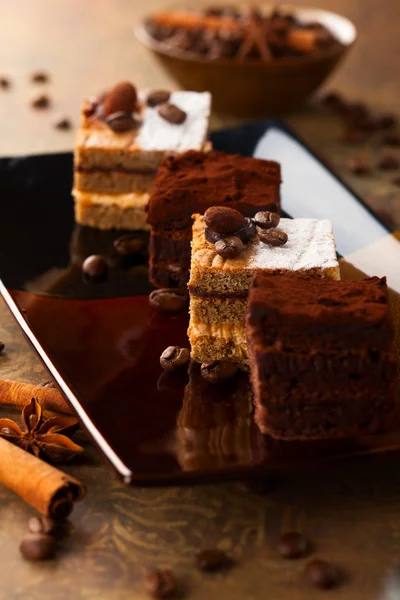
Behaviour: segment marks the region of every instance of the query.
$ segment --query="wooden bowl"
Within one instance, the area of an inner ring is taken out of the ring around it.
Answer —
[[[347,18],[332,12],[311,8],[296,8],[283,5],[282,10],[294,12],[300,20],[320,22],[329,29],[341,44],[318,54],[298,57],[286,57],[265,62],[254,60],[220,59],[212,60],[173,48],[152,38],[143,24],[134,27],[136,36],[146,47],[150,49],[162,65],[183,88],[198,91],[211,91],[213,98],[213,109],[220,113],[244,117],[267,116],[289,111],[299,106],[313,93],[332,72],[355,42],[357,34],[355,26]]]

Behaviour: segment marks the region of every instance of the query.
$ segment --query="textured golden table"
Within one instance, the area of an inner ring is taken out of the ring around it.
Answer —
[[[0,600],[66,600],[70,598],[122,600],[145,598],[141,578],[149,566],[173,567],[193,600],[242,599],[303,600],[320,597],[325,593],[310,589],[302,576],[304,561],[285,561],[276,556],[276,541],[279,533],[293,527],[304,531],[315,541],[316,553],[340,564],[349,576],[347,584],[328,595],[341,600],[371,600],[380,596],[388,571],[400,560],[400,472],[396,455],[326,465],[282,476],[267,494],[259,495],[244,491],[239,483],[180,488],[150,489],[125,489],[98,460],[93,449],[86,444],[87,461],[68,469],[88,485],[88,496],[71,517],[71,531],[56,561],[46,564],[28,564],[21,559],[17,548],[32,511],[8,490],[0,487]],[[1,21],[0,68],[14,77],[14,89],[0,95],[1,155],[72,149],[72,134],[52,130],[51,117],[60,111],[72,115],[76,122],[81,97],[124,77],[132,78],[141,86],[164,86],[170,83],[151,58],[132,38],[132,23],[145,11],[164,4],[161,0],[117,0],[57,0],[0,0]],[[361,38],[342,70],[334,76],[333,85],[347,91],[349,97],[366,99],[381,109],[395,109],[399,98],[398,60],[400,40],[396,35],[400,6],[397,0],[336,0],[319,1],[319,5],[341,11],[357,22]],[[400,224],[399,192],[390,182],[390,173],[362,179],[347,175],[345,167],[347,157],[352,154],[376,157],[373,143],[358,150],[339,143],[340,127],[334,118],[310,108],[287,118],[307,141],[327,157],[348,182],[376,208],[387,212]],[[0,376],[36,383],[49,378],[20,333],[2,302],[0,302],[0,338],[7,344],[6,353],[0,357]],[[234,553],[238,565],[229,572],[211,576],[200,575],[192,566],[195,549],[207,546],[218,546]],[[27,83],[27,73],[34,68],[47,68],[54,76],[49,89],[56,103],[51,113],[36,114],[27,107],[27,97],[36,90]],[[213,118],[214,127],[228,122]]]

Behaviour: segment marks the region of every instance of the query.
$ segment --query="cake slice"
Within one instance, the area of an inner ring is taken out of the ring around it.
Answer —
[[[242,368],[248,368],[249,359],[245,331],[245,318],[250,281],[255,270],[260,269],[267,274],[296,273],[306,273],[312,277],[336,279],[340,277],[331,224],[329,220],[303,219],[280,219],[279,230],[287,234],[288,240],[284,246],[276,247],[265,244],[257,235],[245,245],[239,256],[232,258],[223,258],[218,254],[214,244],[206,240],[206,227],[203,215],[194,215],[191,268],[189,284],[190,302],[190,319],[188,332],[191,346],[191,357],[198,362],[229,361],[238,363]]]
[[[192,214],[203,213],[212,205],[223,205],[238,209],[246,216],[250,217],[260,210],[280,211],[280,184],[281,180],[280,165],[275,162],[212,151],[207,153],[196,151],[189,151],[183,154],[166,159],[161,166],[156,179],[153,192],[148,205],[148,222],[151,226],[149,278],[156,287],[186,287],[189,278],[190,258],[190,243],[192,236]]]
[[[396,421],[398,409],[397,386],[398,382],[396,358],[393,347],[393,329],[389,306],[386,280],[375,277],[357,281],[334,281],[302,275],[290,276],[285,274],[273,276],[261,270],[257,270],[251,283],[246,324],[246,329],[256,410],[255,419],[262,432],[281,439],[318,439],[347,437],[388,428]]]
[[[190,149],[202,152],[211,148],[207,138],[211,99],[210,94],[185,91],[170,92],[159,90],[137,92],[130,82],[122,82],[97,98],[85,100],[81,112],[81,123],[76,137],[74,160],[74,194],[76,209],[76,219],[78,223],[102,229],[147,229],[145,209],[157,171],[163,159],[169,155],[180,154]]]

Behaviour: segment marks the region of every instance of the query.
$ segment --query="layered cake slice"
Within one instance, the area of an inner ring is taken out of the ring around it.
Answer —
[[[375,277],[357,281],[334,281],[302,275],[293,276],[283,275],[272,276],[261,270],[256,270],[250,289],[246,328],[256,409],[255,419],[262,432],[281,439],[318,439],[346,437],[387,428],[396,421],[398,409],[398,381],[396,360],[393,345],[393,329],[388,300],[386,280]]]
[[[169,155],[178,155],[191,149],[201,152],[209,149],[210,145],[207,141],[208,123],[212,99],[208,92],[201,93],[185,91],[170,92],[159,90],[138,92],[130,82],[121,82],[100,97],[83,101],[80,126],[76,137],[74,161],[74,195],[76,207],[76,219],[78,223],[102,229],[147,229],[145,210],[157,171],[163,159]]]
[[[190,258],[190,243],[192,236],[192,214],[203,213],[212,205],[223,205],[237,209],[250,218],[259,210],[280,211],[280,184],[281,180],[280,165],[275,162],[212,151],[207,153],[196,151],[189,151],[184,154],[166,159],[161,166],[156,179],[153,192],[148,205],[148,221],[151,226],[150,247],[150,263],[149,278],[156,287],[186,287],[189,278]]]
[[[218,245],[211,242],[212,236],[203,216],[196,215],[193,227],[192,258],[189,284],[190,302],[190,320],[188,332],[191,346],[191,356],[196,362],[207,363],[218,360],[235,362],[245,369],[249,362],[245,328],[245,318],[250,282],[255,270],[260,269],[265,273],[276,275],[281,274],[307,273],[310,277],[336,279],[340,277],[331,224],[329,220],[303,219],[280,219],[279,230],[270,230],[265,238],[265,230],[259,230],[248,242],[244,244],[239,254],[231,258],[226,258],[218,253]],[[274,246],[268,243],[268,235],[273,239],[277,236],[287,240],[284,245]]]

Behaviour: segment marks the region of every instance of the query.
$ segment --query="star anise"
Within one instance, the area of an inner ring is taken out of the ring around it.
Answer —
[[[72,435],[78,427],[78,420],[72,417],[58,416],[47,419],[43,418],[42,409],[37,399],[32,398],[31,402],[25,406],[22,412],[22,428],[13,420],[5,418],[0,418],[0,436],[29,452],[52,463],[59,463],[68,461],[83,452],[83,448],[75,443],[64,434]]]
[[[242,44],[237,55],[239,59],[245,59],[255,50],[260,56],[262,60],[267,61],[272,58],[267,39],[270,31],[270,20],[262,17],[250,10],[244,19],[244,36]]]

